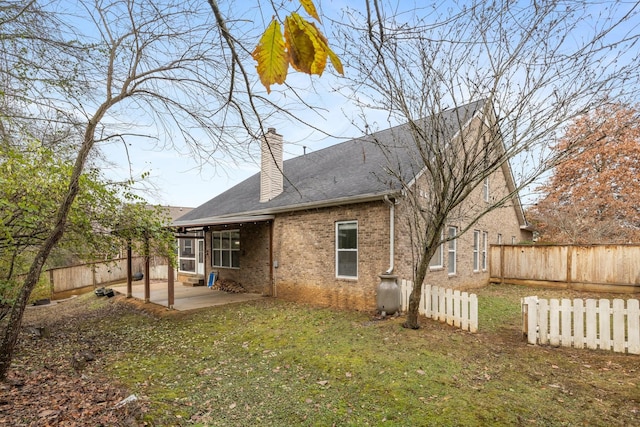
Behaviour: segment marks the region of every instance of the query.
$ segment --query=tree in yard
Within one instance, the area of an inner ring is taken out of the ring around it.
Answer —
[[[69,144],[73,149],[70,166],[62,180],[56,184],[60,191],[48,214],[50,221],[34,247],[25,278],[16,294],[0,344],[0,378],[5,378],[11,363],[25,307],[48,257],[61,240],[75,213],[76,200],[81,193],[87,165],[99,157],[101,147],[112,144],[140,143],[145,140],[162,147],[186,147],[198,158],[208,160],[218,151],[246,156],[248,141],[253,140],[263,126],[259,112],[262,108],[272,112],[277,108],[266,99],[253,95],[245,77],[236,75],[226,61],[226,35],[212,15],[208,5],[196,2],[110,0],[106,2],[86,0],[78,3],[17,1],[0,8],[0,31],[4,34],[0,43],[0,79],[4,82],[0,102],[0,132],[4,145],[27,139],[34,127],[41,129],[43,135],[56,136],[57,125],[63,125],[74,136]],[[234,52],[239,59],[250,58],[249,52]]]
[[[408,174],[390,159],[387,169],[390,176],[403,185],[404,202],[410,206],[403,219],[411,232],[414,288],[410,296],[406,327],[419,328],[418,307],[422,284],[427,276],[429,263],[439,246],[450,238],[442,232],[449,222],[464,224],[458,235],[468,230],[489,211],[518,202],[518,192],[577,149],[576,144],[567,144],[561,152],[548,149],[572,120],[593,109],[610,103],[612,99],[623,100],[637,95],[639,89],[638,48],[640,33],[640,11],[635,4],[552,1],[527,5],[519,3],[477,1],[440,7],[409,8],[403,11],[393,2],[367,0],[364,12],[349,11],[341,34],[335,38],[343,41],[344,62],[350,64],[345,73],[350,84],[342,88],[361,106],[365,133],[377,125],[367,118],[372,110],[382,111],[390,123],[408,123],[411,135],[393,142],[415,154],[413,173]],[[514,188],[505,195],[482,205],[468,207],[463,203],[484,181],[508,162],[514,167]],[[482,100],[476,121],[469,126],[470,114],[460,114],[444,122],[442,112],[449,108],[463,106],[474,100]],[[413,178],[418,172],[425,191],[418,192]]]
[[[69,163],[52,149],[44,147],[36,141],[31,141],[26,144],[15,147],[7,144],[0,147],[0,204],[2,208],[0,218],[0,319],[6,315],[17,295],[19,277],[24,274],[34,256],[34,252],[50,230],[51,218],[64,191],[64,183],[70,169]],[[68,228],[76,228],[76,221],[69,221]],[[87,213],[83,211],[78,211],[78,217]],[[105,203],[105,199],[98,202]]]
[[[42,242],[51,231],[55,212],[66,190],[65,184],[73,165],[68,155],[71,149],[60,142],[55,143],[55,147],[48,147],[39,140],[30,140],[25,142],[0,146],[0,256],[0,320],[9,312],[21,289],[20,278],[26,274]],[[143,233],[154,237],[153,242],[157,245],[155,253],[173,256],[173,235],[166,227],[169,222],[147,208],[141,208],[139,198],[129,192],[129,182],[113,183],[104,178],[98,168],[89,168],[80,178],[80,188],[66,222],[64,235],[52,251],[52,258],[55,262],[57,253],[70,253],[83,260],[108,259],[118,252],[123,243],[122,239],[133,239],[137,243],[142,241]],[[111,232],[121,227],[124,222],[128,224],[125,236]],[[51,259],[46,263],[50,267],[55,267]]]
[[[573,155],[555,167],[549,181],[539,188],[543,197],[529,212],[543,241],[577,244],[594,243],[625,243],[638,242],[640,238],[640,181],[637,176],[640,171],[640,110],[636,107],[611,103],[577,118],[552,150],[563,153],[569,145],[575,147]]]

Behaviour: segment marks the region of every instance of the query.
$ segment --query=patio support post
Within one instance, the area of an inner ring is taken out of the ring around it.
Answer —
[[[168,281],[168,307],[169,309],[173,309],[174,305],[174,270],[172,265],[170,259],[168,259],[168,275],[167,273]]]
[[[131,299],[132,295],[132,244],[131,239],[127,239],[127,292],[126,297]]]
[[[149,275],[150,269],[149,243],[149,237],[145,235],[144,239],[144,263],[145,261],[144,270],[144,299],[145,303],[150,302],[150,279]]]

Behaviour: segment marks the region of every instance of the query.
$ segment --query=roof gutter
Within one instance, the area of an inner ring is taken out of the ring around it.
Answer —
[[[192,220],[174,221],[171,226],[180,227],[196,227],[200,226],[251,222],[272,220],[276,214],[305,210],[339,206],[350,204],[384,200],[384,198],[392,197],[399,194],[399,190],[394,189],[379,193],[373,193],[356,196],[350,196],[322,201],[317,201],[257,210],[227,215],[223,215]]]
[[[237,216],[217,217],[210,217],[193,220],[174,221],[171,225],[174,227],[186,227],[190,228],[210,226],[213,225],[234,224],[238,224],[254,222],[262,222],[272,220],[276,217],[273,215],[241,215]]]
[[[276,214],[304,210],[338,206],[357,203],[362,203],[383,200],[385,197],[392,196],[399,193],[399,191],[395,189],[379,193],[373,193],[356,196],[349,196],[322,201],[315,201],[279,207],[269,208],[244,213],[243,215],[255,215]]]
[[[395,206],[398,202],[395,200],[391,201],[387,194],[383,199],[385,203],[389,206],[390,212],[390,223],[389,227],[390,239],[389,247],[390,265],[385,274],[392,274],[394,269],[394,254],[395,232]]]

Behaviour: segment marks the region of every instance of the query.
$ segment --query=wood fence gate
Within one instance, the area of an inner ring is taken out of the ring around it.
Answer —
[[[448,288],[444,288],[425,284],[422,288],[419,312],[429,318],[475,333],[478,329],[478,302],[477,295]],[[408,308],[409,296],[413,288],[413,282],[403,279],[400,284],[401,298],[401,311],[406,311]]]
[[[546,300],[531,296],[522,299],[523,325],[523,332],[530,344],[535,344],[581,348],[610,350],[623,353],[640,354],[640,304],[638,299],[630,299],[626,301],[622,299],[614,299],[612,304],[609,299],[583,299],[556,299]]]

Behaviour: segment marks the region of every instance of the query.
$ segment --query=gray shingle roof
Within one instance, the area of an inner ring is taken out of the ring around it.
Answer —
[[[424,167],[416,158],[417,150],[413,141],[408,124],[402,124],[373,134],[334,145],[284,162],[283,169],[285,176],[283,192],[268,202],[260,203],[260,173],[256,174],[210,200],[179,218],[173,225],[185,225],[209,218],[266,214],[295,210],[305,206],[320,206],[338,201],[361,201],[368,197],[379,197],[399,191],[401,187],[400,181],[386,172],[388,168],[399,171],[404,181],[409,182]],[[450,139],[482,106],[485,101],[479,101],[440,113],[438,136]],[[432,119],[423,119],[423,129],[431,127]]]

